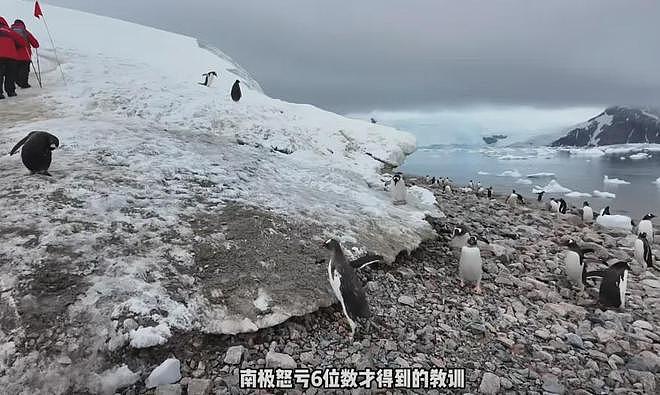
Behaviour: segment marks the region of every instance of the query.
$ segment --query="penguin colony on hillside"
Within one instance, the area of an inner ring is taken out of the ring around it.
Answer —
[[[624,308],[628,280],[631,269],[629,264],[623,261],[618,261],[604,270],[587,271],[585,254],[594,253],[594,249],[580,246],[574,239],[570,239],[564,244],[567,248],[564,257],[565,272],[569,282],[574,284],[579,290],[584,290],[589,278],[602,278],[597,301],[601,308]],[[370,315],[367,299],[354,267],[347,262],[339,242],[335,239],[330,239],[323,245],[333,253],[328,263],[328,278],[334,293],[350,326],[352,339],[358,325],[358,319],[367,319]],[[467,283],[474,283],[474,292],[482,294],[481,283],[483,267],[479,242],[489,244],[487,240],[471,234],[464,226],[457,226],[450,232],[446,228],[445,233],[451,233],[449,244],[458,260],[458,277],[461,288]],[[651,248],[654,232],[651,220],[656,216],[650,212],[640,222],[637,228],[638,237],[634,245],[634,259],[640,263],[645,263],[648,268],[654,267]],[[401,173],[396,173],[387,184],[392,184],[393,204],[399,204],[405,200],[405,181]],[[432,186],[437,186],[445,193],[451,193],[450,179],[446,178],[427,177],[423,180]],[[579,214],[585,224],[592,224],[595,216],[588,202],[584,202]],[[562,199],[550,199],[551,211],[562,214],[567,213],[567,203]],[[514,190],[504,201],[513,205],[525,204],[523,197]],[[479,195],[481,186],[470,180],[468,187],[463,189],[475,192]],[[610,215],[609,206],[602,211],[601,215]],[[488,198],[492,198],[492,187],[487,187]],[[538,202],[542,202],[543,191],[538,194]],[[511,235],[513,239],[519,235]]]

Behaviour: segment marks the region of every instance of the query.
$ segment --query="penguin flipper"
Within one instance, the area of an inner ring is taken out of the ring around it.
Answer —
[[[36,131],[32,131],[25,137],[16,144],[11,151],[10,154],[11,155],[15,154],[22,145],[35,133],[36,133]]]
[[[356,269],[360,269],[368,265],[378,262],[383,258],[382,256],[374,255],[366,255],[364,256],[356,259],[350,262],[351,266]]]
[[[595,253],[595,250],[592,248],[583,248],[582,250],[583,254],[591,253]]]
[[[596,271],[592,271],[586,272],[585,277],[585,278],[592,277],[605,277],[606,273],[606,270],[594,270]]]

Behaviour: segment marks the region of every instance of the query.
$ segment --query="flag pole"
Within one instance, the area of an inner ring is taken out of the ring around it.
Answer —
[[[40,70],[39,59],[38,50],[35,48],[36,57],[37,61],[37,67],[35,70],[35,65],[32,61],[30,62],[31,64],[36,77],[40,88],[44,88],[43,87],[41,79],[41,74]]]
[[[54,51],[55,59],[61,72],[62,78],[66,86],[66,79],[60,62],[57,53],[56,47],[49,29],[44,15],[38,2],[39,1],[35,1],[35,10],[34,15],[39,19],[43,18],[43,22],[47,31],[50,41]]]

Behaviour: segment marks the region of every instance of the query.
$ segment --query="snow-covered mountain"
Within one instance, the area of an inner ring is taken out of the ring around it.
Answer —
[[[166,342],[171,330],[229,334],[254,331],[333,303],[326,273],[327,252],[320,245],[328,237],[339,237],[351,257],[369,250],[392,260],[401,250],[411,249],[434,233],[424,214],[442,215],[422,188],[411,188],[407,206],[393,206],[380,178],[384,162],[397,167],[416,148],[414,136],[385,126],[345,118],[308,105],[292,104],[265,96],[247,72],[218,50],[200,46],[195,39],[121,21],[41,4],[56,43],[66,80],[61,79],[42,23],[31,17],[33,2],[9,0],[2,2],[2,15],[8,20],[22,18],[39,39],[44,88],[34,87],[0,103],[0,150],[7,152],[31,130],[47,130],[60,138],[60,149],[55,151],[50,177],[30,176],[18,156],[1,156],[0,221],[0,385],[8,393],[113,393],[117,370],[108,357],[128,347],[142,347]],[[228,96],[235,79],[242,80],[243,97],[237,104]],[[203,73],[214,70],[220,77],[211,88],[198,84]],[[146,329],[133,330],[132,319]]]
[[[634,108],[622,106],[613,106],[584,123],[571,127],[566,135],[552,142],[550,146],[575,146],[579,147],[642,143],[660,143],[660,112],[656,110]]]

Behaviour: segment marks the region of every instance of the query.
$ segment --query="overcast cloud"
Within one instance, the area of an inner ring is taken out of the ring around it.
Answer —
[[[473,1],[411,0],[340,0],[326,1],[290,0],[267,1],[259,0],[224,1],[212,0],[183,1],[179,0],[52,0],[51,3],[120,18],[200,38],[222,49],[248,70],[262,85],[269,95],[290,101],[309,103],[338,112],[368,112],[372,110],[418,110],[481,105],[528,105],[543,108],[582,106],[602,107],[613,104],[659,105],[660,99],[660,0],[554,0],[550,1],[506,0]]]

